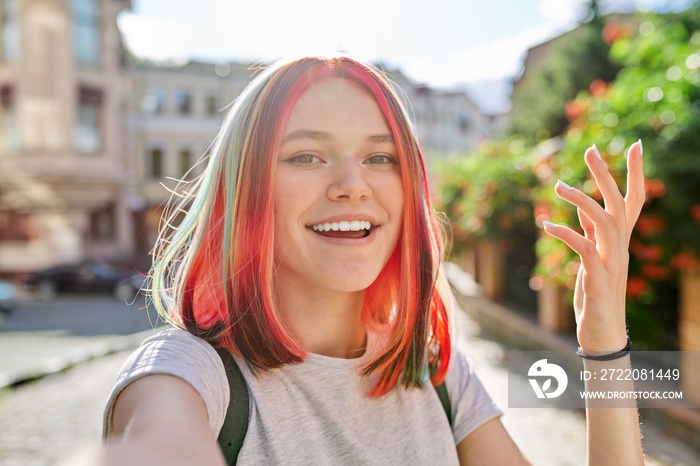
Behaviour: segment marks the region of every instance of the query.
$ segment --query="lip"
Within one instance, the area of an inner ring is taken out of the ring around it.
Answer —
[[[324,236],[317,233],[310,227],[306,229],[317,239],[327,244],[338,246],[364,246],[373,242],[378,232],[373,228],[368,236],[360,238],[350,238],[334,237]]]

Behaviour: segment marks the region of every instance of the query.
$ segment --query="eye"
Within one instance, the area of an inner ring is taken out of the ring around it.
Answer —
[[[366,163],[375,165],[392,164],[398,164],[397,160],[393,157],[388,155],[382,154],[374,155],[366,159]]]
[[[291,157],[285,160],[285,161],[294,165],[301,166],[307,166],[319,163],[322,161],[319,157],[313,154],[305,153],[301,153],[303,154],[298,154]]]

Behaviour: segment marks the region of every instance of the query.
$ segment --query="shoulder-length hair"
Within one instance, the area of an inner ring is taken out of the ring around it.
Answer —
[[[435,287],[444,251],[442,225],[433,214],[423,158],[414,128],[400,97],[387,78],[376,68],[345,56],[309,57],[280,62],[267,69],[254,79],[234,102],[213,145],[206,169],[178,202],[171,204],[169,218],[164,221],[154,252],[154,263],[151,273],[152,302],[161,316],[220,347],[242,356],[252,368],[266,370],[303,361],[307,353],[282,318],[275,298],[273,190],[274,160],[291,110],[297,99],[314,79],[330,76],[356,80],[374,96],[396,141],[405,205],[400,236],[393,253],[374,283],[365,291],[362,312],[363,323],[371,328],[381,328],[387,336],[386,345],[362,370],[363,374],[377,376],[371,396],[380,396],[399,383],[407,388],[423,386],[428,378],[436,385],[444,379],[450,359],[451,345],[445,299]]]

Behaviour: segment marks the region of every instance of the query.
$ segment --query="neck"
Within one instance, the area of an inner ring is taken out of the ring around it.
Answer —
[[[280,306],[280,311],[285,321],[292,329],[308,352],[336,358],[355,358],[364,354],[366,342],[366,332],[365,327],[361,320],[361,310],[364,293],[360,291],[351,293],[337,292],[332,291],[312,293],[297,286],[279,284],[277,293]]]

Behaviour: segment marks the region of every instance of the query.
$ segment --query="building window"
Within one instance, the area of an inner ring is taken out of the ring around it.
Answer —
[[[144,113],[149,114],[160,114],[164,112],[165,106],[165,90],[159,86],[149,86],[143,98],[141,106]]]
[[[468,132],[470,127],[470,123],[469,118],[465,115],[459,115],[457,118],[458,126],[460,130],[463,134]]]
[[[149,169],[148,173],[151,179],[157,180],[163,178],[163,152],[162,148],[158,147],[154,147],[149,150],[148,157]]]
[[[101,133],[101,114],[103,95],[102,90],[80,85],[78,92],[78,99],[77,122],[75,129],[75,146],[78,151],[85,153],[93,153],[99,150],[102,142]]]
[[[109,204],[105,207],[97,210],[90,213],[90,225],[89,236],[90,240],[97,242],[103,242],[115,240],[115,208],[114,204]]]
[[[207,96],[206,105],[206,111],[207,115],[211,116],[215,116],[219,113],[218,102],[217,96],[212,93]]]
[[[185,89],[178,89],[175,95],[175,104],[176,112],[183,115],[191,113],[191,96],[189,90]]]
[[[2,86],[0,89],[0,108],[3,110],[0,113],[0,131],[3,136],[2,143],[3,152],[11,152],[19,149],[20,141],[18,120],[16,107],[14,103],[14,89],[10,86]]]
[[[191,168],[192,160],[192,150],[188,147],[182,147],[179,152],[180,174],[184,176]]]
[[[71,6],[73,18],[73,43],[76,60],[79,65],[92,66],[98,66],[100,62],[100,53],[101,45],[100,34],[101,30],[100,25],[100,9],[98,0],[71,0]]]
[[[5,241],[27,242],[41,238],[41,229],[35,218],[29,212],[22,212],[10,209],[0,209],[0,242]],[[2,198],[2,193],[0,190],[0,198]]]
[[[0,39],[1,43],[0,52],[0,60],[6,62],[13,62],[17,61],[19,57],[20,41],[18,14],[18,0],[2,0],[2,10],[0,13],[2,17],[0,32]]]

